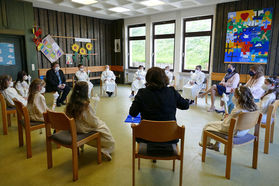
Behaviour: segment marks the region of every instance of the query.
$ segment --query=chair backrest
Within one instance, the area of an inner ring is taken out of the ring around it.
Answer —
[[[177,139],[184,139],[184,133],[185,129],[184,126],[181,127],[177,125],[176,121],[158,121],[142,120],[140,124],[138,125],[132,125],[134,137],[136,138],[140,138],[146,140],[154,142],[164,142],[171,141]]]
[[[275,117],[276,112],[279,106],[279,100],[275,100],[275,102],[271,105],[273,105],[272,116],[273,117]]]
[[[73,118],[68,118],[66,114],[62,112],[56,112],[48,110],[44,114],[44,118],[46,126],[50,126],[52,128],[57,130],[61,130],[76,131],[75,127],[75,123]]]
[[[258,117],[262,114],[258,111],[253,111],[255,112],[241,112],[238,117],[237,120],[235,127],[235,130],[245,130],[253,128],[255,125],[260,124],[261,120],[261,116],[260,118]]]
[[[6,107],[6,102],[4,97],[2,93],[0,93],[0,97],[1,107],[2,112],[5,112],[7,108],[6,109],[7,105]]]
[[[24,118],[25,124],[26,125],[30,125],[30,119],[28,110],[26,106],[25,106],[19,101],[15,99],[13,99],[13,101],[15,105],[17,113],[18,120],[21,120],[21,122]]]

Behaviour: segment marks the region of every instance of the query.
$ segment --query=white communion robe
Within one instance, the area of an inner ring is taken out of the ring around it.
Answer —
[[[8,106],[11,107],[15,107],[15,105],[13,101],[13,99],[17,99],[19,101],[25,106],[27,105],[27,100],[25,99],[20,95],[18,93],[16,89],[12,87],[8,87],[8,88],[2,91],[2,93],[6,100]]]
[[[115,82],[116,77],[115,76],[113,72],[114,71],[108,70],[106,70],[102,72],[101,77],[101,78],[103,89],[106,92],[114,92],[115,90],[116,83]]]
[[[110,154],[114,151],[115,141],[112,135],[110,130],[106,124],[96,116],[96,110],[90,105],[89,105],[87,110],[83,111],[79,118],[75,120],[76,124],[77,132],[80,133],[87,133],[93,131],[99,132],[101,135],[101,151],[105,154]],[[97,147],[96,139],[88,143],[88,145],[95,147]],[[96,106],[96,101],[94,102],[95,106]]]
[[[88,83],[88,95],[89,99],[91,97],[91,93],[93,86],[93,85],[90,81],[88,74],[84,71],[82,71],[78,70],[75,74],[76,77],[78,81],[83,81]]]
[[[18,92],[22,97],[27,98],[28,96],[29,88],[29,84],[25,81],[21,81],[23,82],[18,81],[15,86],[15,87]]]
[[[191,100],[195,100],[196,97],[202,88],[205,77],[205,74],[203,72],[200,71],[193,73],[191,75],[191,80],[186,83],[188,84],[184,85],[182,95],[183,97]],[[192,85],[189,83],[191,82],[195,83]]]
[[[135,92],[142,88],[145,88],[145,79],[146,73],[145,71],[137,70],[137,71],[134,75],[134,76],[131,89],[133,90],[131,91],[135,91]]]
[[[168,70],[165,70],[165,73],[169,80],[169,86],[174,86],[174,78],[172,77],[174,77],[172,72]]]
[[[38,92],[34,95],[34,99],[32,104],[30,103],[27,104],[27,106],[31,122],[32,121],[44,121],[43,113],[47,111],[48,108],[46,104],[45,97],[39,92]]]

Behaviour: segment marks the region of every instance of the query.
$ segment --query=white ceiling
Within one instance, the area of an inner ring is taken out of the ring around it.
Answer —
[[[185,9],[195,7],[204,6],[233,1],[237,0],[161,0],[166,4],[156,6],[148,7],[141,4],[140,2],[145,0],[96,0],[99,2],[89,5],[84,5],[72,2],[71,0],[22,0],[25,1],[32,2],[34,7],[36,7],[54,10],[93,17],[114,20],[114,19],[129,18],[134,17],[154,14],[182,9]],[[115,7],[121,7],[129,9],[130,11],[118,13],[108,10]]]

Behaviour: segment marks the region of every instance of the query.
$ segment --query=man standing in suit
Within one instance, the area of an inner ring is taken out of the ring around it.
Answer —
[[[70,91],[70,87],[66,85],[66,80],[63,71],[61,70],[60,69],[58,62],[55,62],[51,64],[51,69],[47,71],[46,78],[46,92],[52,92],[57,91],[59,95],[58,99],[57,100],[57,106],[65,105],[65,101],[67,96]]]

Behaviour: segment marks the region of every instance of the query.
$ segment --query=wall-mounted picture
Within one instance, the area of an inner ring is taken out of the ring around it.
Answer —
[[[121,51],[120,39],[115,39],[115,48],[114,49],[116,53],[118,52],[122,52]]]
[[[4,66],[11,65],[15,65],[15,57],[14,44],[10,43],[0,43],[0,65],[6,65]]]
[[[233,12],[228,12],[228,19],[226,39],[225,56],[224,63],[231,63],[258,64],[266,64],[268,60],[269,53],[269,47],[271,35],[271,31],[273,10],[272,8],[264,8],[266,9],[254,10],[249,10]]]

